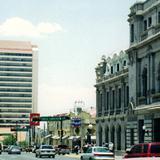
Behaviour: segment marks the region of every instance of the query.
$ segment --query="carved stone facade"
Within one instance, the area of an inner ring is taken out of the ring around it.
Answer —
[[[113,142],[115,145],[115,149],[118,150],[124,150],[125,148],[125,134],[126,124],[127,104],[129,103],[129,99],[128,94],[129,96],[128,77],[128,57],[126,53],[122,51],[121,51],[119,55],[115,54],[112,58],[108,57],[107,59],[103,55],[101,61],[96,68],[97,80],[95,87],[96,87],[97,103],[97,116],[96,123],[97,129],[96,127],[97,135],[97,144],[100,145],[103,143]]]
[[[128,21],[130,26],[130,46],[126,51],[107,59],[103,56],[101,61],[96,68],[97,81],[95,86],[96,88],[97,116],[96,120],[97,128],[97,144],[101,146],[103,142],[113,142],[115,145],[115,150],[120,150],[122,151],[134,144],[144,142],[160,141],[160,70],[160,0],[148,0],[141,2],[137,2],[131,7]]]
[[[127,122],[127,131],[126,135],[127,139],[127,147],[130,147],[132,144],[144,142],[160,141],[160,124],[160,82],[159,78],[160,72],[160,15],[160,1],[154,0],[148,0],[144,2],[138,2],[134,4],[131,8],[128,21],[130,25],[130,46],[127,52],[129,59],[129,83],[130,93],[129,91],[130,102],[132,99],[133,108],[132,106],[133,111],[132,114],[129,114]]]

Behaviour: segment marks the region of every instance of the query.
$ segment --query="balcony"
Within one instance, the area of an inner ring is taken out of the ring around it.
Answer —
[[[160,93],[154,93],[156,94],[152,94],[152,103],[159,102],[160,100]]]
[[[138,97],[138,104],[141,105],[142,105],[146,104],[146,97],[144,96],[140,97]]]
[[[157,26],[152,26],[145,31],[141,34],[141,41],[142,41],[153,35],[158,34],[156,33],[160,32],[160,24],[155,25]]]

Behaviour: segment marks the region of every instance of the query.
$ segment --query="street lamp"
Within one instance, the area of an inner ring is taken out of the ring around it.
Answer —
[[[93,126],[91,123],[88,125],[87,132],[88,130],[87,135],[87,143],[90,144],[91,144],[91,137]]]

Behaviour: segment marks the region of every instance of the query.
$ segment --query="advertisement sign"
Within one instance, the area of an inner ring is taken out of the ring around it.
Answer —
[[[40,120],[39,122],[40,116],[40,114],[38,113],[30,113],[30,126],[39,126],[40,124]],[[37,122],[36,120],[37,118]]]

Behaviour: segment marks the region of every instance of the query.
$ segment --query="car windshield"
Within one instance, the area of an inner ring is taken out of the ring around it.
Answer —
[[[12,149],[20,149],[19,146],[12,146]]]
[[[52,146],[44,145],[46,146],[42,146],[42,149],[53,149],[53,147]]]
[[[108,152],[110,151],[106,148],[99,147],[101,148],[94,148],[94,152]]]

